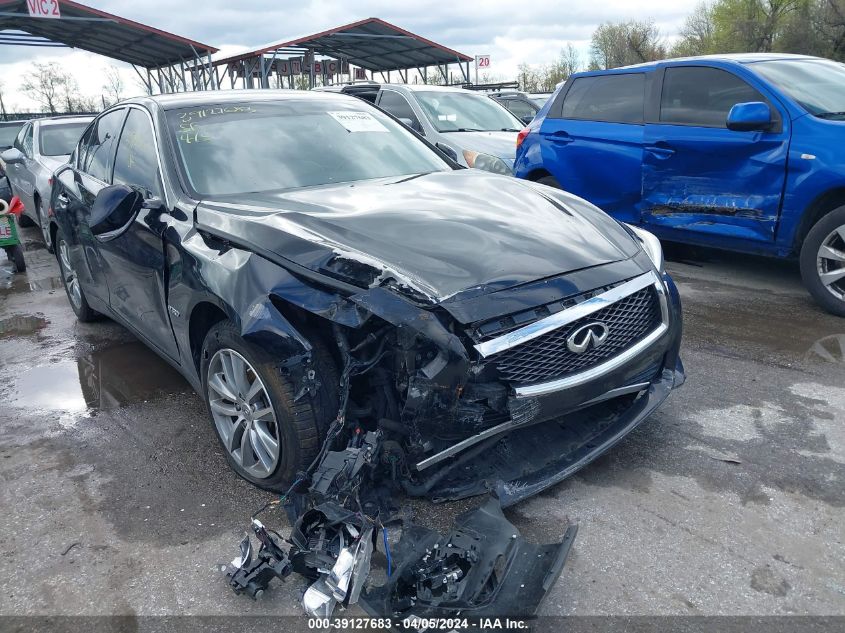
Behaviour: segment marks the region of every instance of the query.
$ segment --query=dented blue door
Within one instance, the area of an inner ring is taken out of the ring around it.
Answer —
[[[789,119],[781,113],[776,103],[745,79],[728,70],[709,66],[674,66],[665,69],[657,121],[645,125],[642,173],[642,222],[669,237],[675,231],[721,236],[769,242],[774,240],[785,179],[789,144]],[[728,130],[725,125],[727,115],[734,104],[761,101],[768,103],[772,111],[773,125],[770,131],[743,132]]]

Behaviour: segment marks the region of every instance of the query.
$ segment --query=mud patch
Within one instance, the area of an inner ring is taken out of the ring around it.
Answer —
[[[786,580],[779,576],[767,565],[766,566],[755,569],[751,576],[750,586],[756,591],[779,597],[785,597],[792,587]]]
[[[7,318],[0,319],[0,339],[10,337],[15,337],[35,335],[47,326],[49,322],[44,316],[31,315],[18,315]]]

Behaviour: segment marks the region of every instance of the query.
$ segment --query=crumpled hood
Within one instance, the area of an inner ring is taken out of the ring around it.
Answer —
[[[534,183],[467,169],[414,176],[309,188],[275,194],[246,194],[233,201],[202,201],[196,210],[197,227],[255,250],[269,258],[287,260],[359,287],[390,284],[424,302],[435,303],[470,289],[479,294],[632,257],[640,248],[619,224],[581,199]]]
[[[446,141],[462,150],[469,150],[492,155],[506,160],[509,166],[513,165],[516,153],[516,139],[519,132],[492,131],[494,132],[450,132],[441,134]]]

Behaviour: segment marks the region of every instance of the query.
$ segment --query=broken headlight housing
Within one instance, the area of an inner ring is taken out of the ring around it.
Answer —
[[[498,157],[491,155],[469,150],[464,150],[463,155],[468,167],[475,168],[498,174],[507,175],[512,175],[512,170],[504,160]]]
[[[658,238],[651,233],[641,228],[627,224],[626,225],[640,243],[643,249],[649,257],[655,266],[658,272],[662,273],[664,269],[664,260],[662,247]]]

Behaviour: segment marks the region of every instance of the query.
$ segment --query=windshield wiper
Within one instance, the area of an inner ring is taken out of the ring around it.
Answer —
[[[485,130],[474,128],[455,128],[457,129],[443,130],[441,131],[443,132],[480,132],[485,131]]]
[[[814,115],[820,118],[825,118],[825,119],[837,117],[845,117],[845,112],[822,112]]]
[[[500,131],[511,132],[517,132],[521,131],[519,129],[511,128],[501,128]]]

